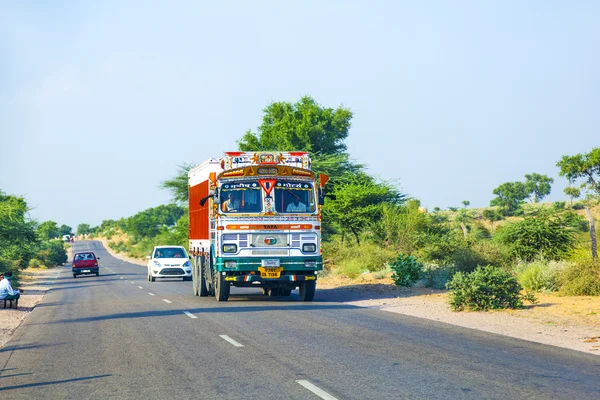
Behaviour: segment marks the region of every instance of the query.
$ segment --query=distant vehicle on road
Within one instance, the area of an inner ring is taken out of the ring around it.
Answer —
[[[68,242],[71,241],[72,237],[69,235],[64,235],[63,234],[62,239],[64,242]]]
[[[192,281],[191,263],[188,255],[184,247],[180,246],[155,246],[152,252],[152,255],[147,257],[148,261],[147,267],[148,271],[148,280],[154,282],[156,278],[171,278],[182,277],[184,281]]]
[[[75,278],[79,275],[86,274],[94,274],[99,277],[99,266],[98,261],[100,258],[96,256],[93,252],[87,252],[81,252],[75,253],[73,257],[72,268],[73,278]]]

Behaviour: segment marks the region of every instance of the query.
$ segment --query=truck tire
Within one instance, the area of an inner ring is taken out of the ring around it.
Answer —
[[[229,282],[225,281],[225,276],[218,272],[215,272],[214,280],[215,282],[214,289],[215,293],[215,297],[217,301],[227,301],[229,297],[230,293],[230,286]]]
[[[206,265],[206,257],[202,256],[202,257],[198,258],[199,262],[198,268],[199,276],[199,295],[202,297],[207,297],[209,294],[209,290],[206,278],[206,271],[205,273]]]
[[[195,256],[194,258],[194,262],[192,268],[192,281],[193,293],[196,297],[200,294],[199,291],[200,281],[199,264],[198,266],[199,261],[199,257]]]
[[[303,301],[312,301],[314,297],[316,289],[316,281],[312,280],[314,281],[306,281],[300,285],[299,290],[300,300]]]

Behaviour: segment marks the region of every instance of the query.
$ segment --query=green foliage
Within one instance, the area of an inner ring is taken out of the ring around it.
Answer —
[[[526,180],[525,185],[526,191],[529,197],[533,197],[532,202],[537,203],[545,197],[550,194],[551,190],[551,185],[554,181],[553,179],[545,175],[541,175],[536,173],[526,174],[525,176]]]
[[[572,209],[575,210],[580,210],[585,209],[585,205],[583,203],[579,202],[574,204],[573,203]]]
[[[37,231],[37,235],[40,240],[49,240],[57,238],[59,235],[59,229],[56,222],[52,221],[46,221],[38,225]]]
[[[65,235],[69,235],[72,233],[72,229],[71,227],[64,224],[58,228],[58,237],[61,237]]]
[[[551,209],[554,212],[560,212],[566,209],[566,202],[562,201],[557,201],[552,204]]]
[[[600,295],[600,262],[589,259],[582,259],[568,265],[558,276],[558,283],[562,294],[569,296],[595,296]]]
[[[3,265],[11,265],[15,268],[24,268],[26,267],[36,248],[38,241],[35,229],[35,223],[27,219],[26,215],[29,210],[25,201],[22,197],[7,195],[0,190],[0,261],[4,263]]]
[[[450,306],[453,310],[458,311],[467,309],[477,311],[495,309],[518,308],[522,306],[523,299],[520,293],[521,287],[516,278],[502,269],[491,266],[478,267],[475,271],[469,273],[459,272],[455,274],[452,280],[447,286],[451,291],[449,299]]]
[[[517,274],[517,278],[519,282],[525,289],[537,292],[543,291],[550,292],[554,292],[559,290],[558,278],[563,271],[570,266],[570,263],[563,261],[551,261],[540,259],[529,263],[523,262],[519,263],[515,269]]]
[[[346,242],[342,242],[338,237],[337,239],[327,242],[323,242],[323,252],[327,265],[335,265],[352,274],[352,271],[360,271],[360,273],[366,271],[375,272],[385,270],[388,263],[396,258],[396,253],[392,250],[386,248],[375,243],[364,241],[357,245],[356,244],[350,245]]]
[[[419,278],[423,265],[414,257],[400,253],[395,261],[390,264],[390,266],[393,272],[392,277],[396,285],[405,287],[412,286]]]
[[[600,195],[600,148],[593,148],[589,153],[583,154],[577,154],[573,156],[563,156],[560,161],[556,164],[560,169],[559,175],[565,177],[572,183],[578,180],[583,180],[583,186],[588,188]]]
[[[571,251],[575,245],[575,237],[574,230],[567,218],[559,214],[554,214],[546,210],[542,210],[536,215],[527,216],[521,221],[507,224],[501,228],[498,237],[501,242],[511,247],[518,258],[525,261],[531,261],[538,257],[543,257],[552,260],[559,260]]]
[[[90,225],[88,224],[82,223],[78,225],[77,230],[77,235],[84,235],[89,233],[90,231]]]
[[[420,208],[420,204],[418,200],[412,199],[401,205],[391,204],[382,204],[381,217],[372,225],[372,230],[377,239],[386,246],[393,248],[405,253],[411,254],[422,246],[423,237],[429,233],[435,234],[440,226],[438,220],[434,220],[434,216],[421,212]]]
[[[572,186],[568,186],[564,189],[564,193],[571,198],[570,199],[571,204],[573,203],[573,199],[575,198],[579,198],[581,195],[581,190],[578,188]]]
[[[366,272],[366,268],[359,260],[355,259],[348,259],[343,262],[336,271],[336,274],[344,276],[350,279],[355,279],[359,276],[364,272]]]
[[[494,189],[492,193],[498,196],[490,201],[490,206],[499,206],[504,215],[514,215],[523,203],[523,200],[528,197],[528,192],[526,186],[521,182],[506,182]]]
[[[263,121],[256,133],[248,131],[238,143],[239,149],[243,151],[270,151],[274,150],[285,151],[307,151],[319,154],[329,154],[344,153],[346,149],[344,141],[348,136],[352,114],[351,110],[340,107],[336,109],[321,107],[312,97],[304,96],[297,103],[279,102],[273,102],[263,110]]]
[[[377,182],[367,174],[361,172],[355,175],[348,176],[344,183],[339,184],[332,190],[336,200],[326,202],[323,208],[324,219],[333,221],[344,234],[351,234],[360,245],[360,234],[368,227],[381,218],[384,203],[397,204],[403,201],[404,196],[390,185],[384,182]]]
[[[184,163],[177,166],[177,170],[176,175],[172,178],[168,180],[161,182],[160,187],[161,188],[171,192],[172,200],[177,204],[185,206],[188,202],[188,171],[196,165],[192,163]]]
[[[127,219],[125,231],[138,238],[147,237],[154,237],[158,235],[163,228],[167,228],[172,226],[185,214],[185,209],[173,204],[168,205],[162,205],[142,211]]]
[[[66,263],[68,259],[68,257],[64,247],[62,241],[59,240],[43,241],[40,246],[40,250],[37,255],[45,266],[50,267],[54,267]]]

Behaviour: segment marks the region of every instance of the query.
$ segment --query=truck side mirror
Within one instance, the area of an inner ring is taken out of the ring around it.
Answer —
[[[220,191],[217,187],[212,193],[213,197],[213,203],[217,205],[220,205],[221,203],[220,195]]]
[[[324,205],[324,196],[322,188],[319,188],[318,193],[318,204],[320,205]]]

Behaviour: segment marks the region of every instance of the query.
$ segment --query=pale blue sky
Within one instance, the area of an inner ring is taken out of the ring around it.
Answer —
[[[587,152],[600,144],[600,2],[592,1],[279,1],[80,1],[4,1],[0,2],[0,190],[24,196],[33,208],[30,215],[40,221],[51,220],[76,227],[80,222],[98,225],[103,219],[117,219],[168,202],[170,194],[157,188],[160,182],[175,175],[177,163],[202,161],[237,148],[236,142],[247,129],[255,130],[261,120],[261,110],[272,101],[295,101],[307,94],[326,107],[349,107],[355,115],[347,144],[351,156],[381,178],[397,181],[404,193],[419,198],[427,208],[457,206],[465,199],[478,207],[488,205],[494,188],[506,181],[523,180],[526,173],[538,172],[556,178],[550,200],[567,199],[561,192],[567,182],[558,176],[555,165],[562,155]]]

